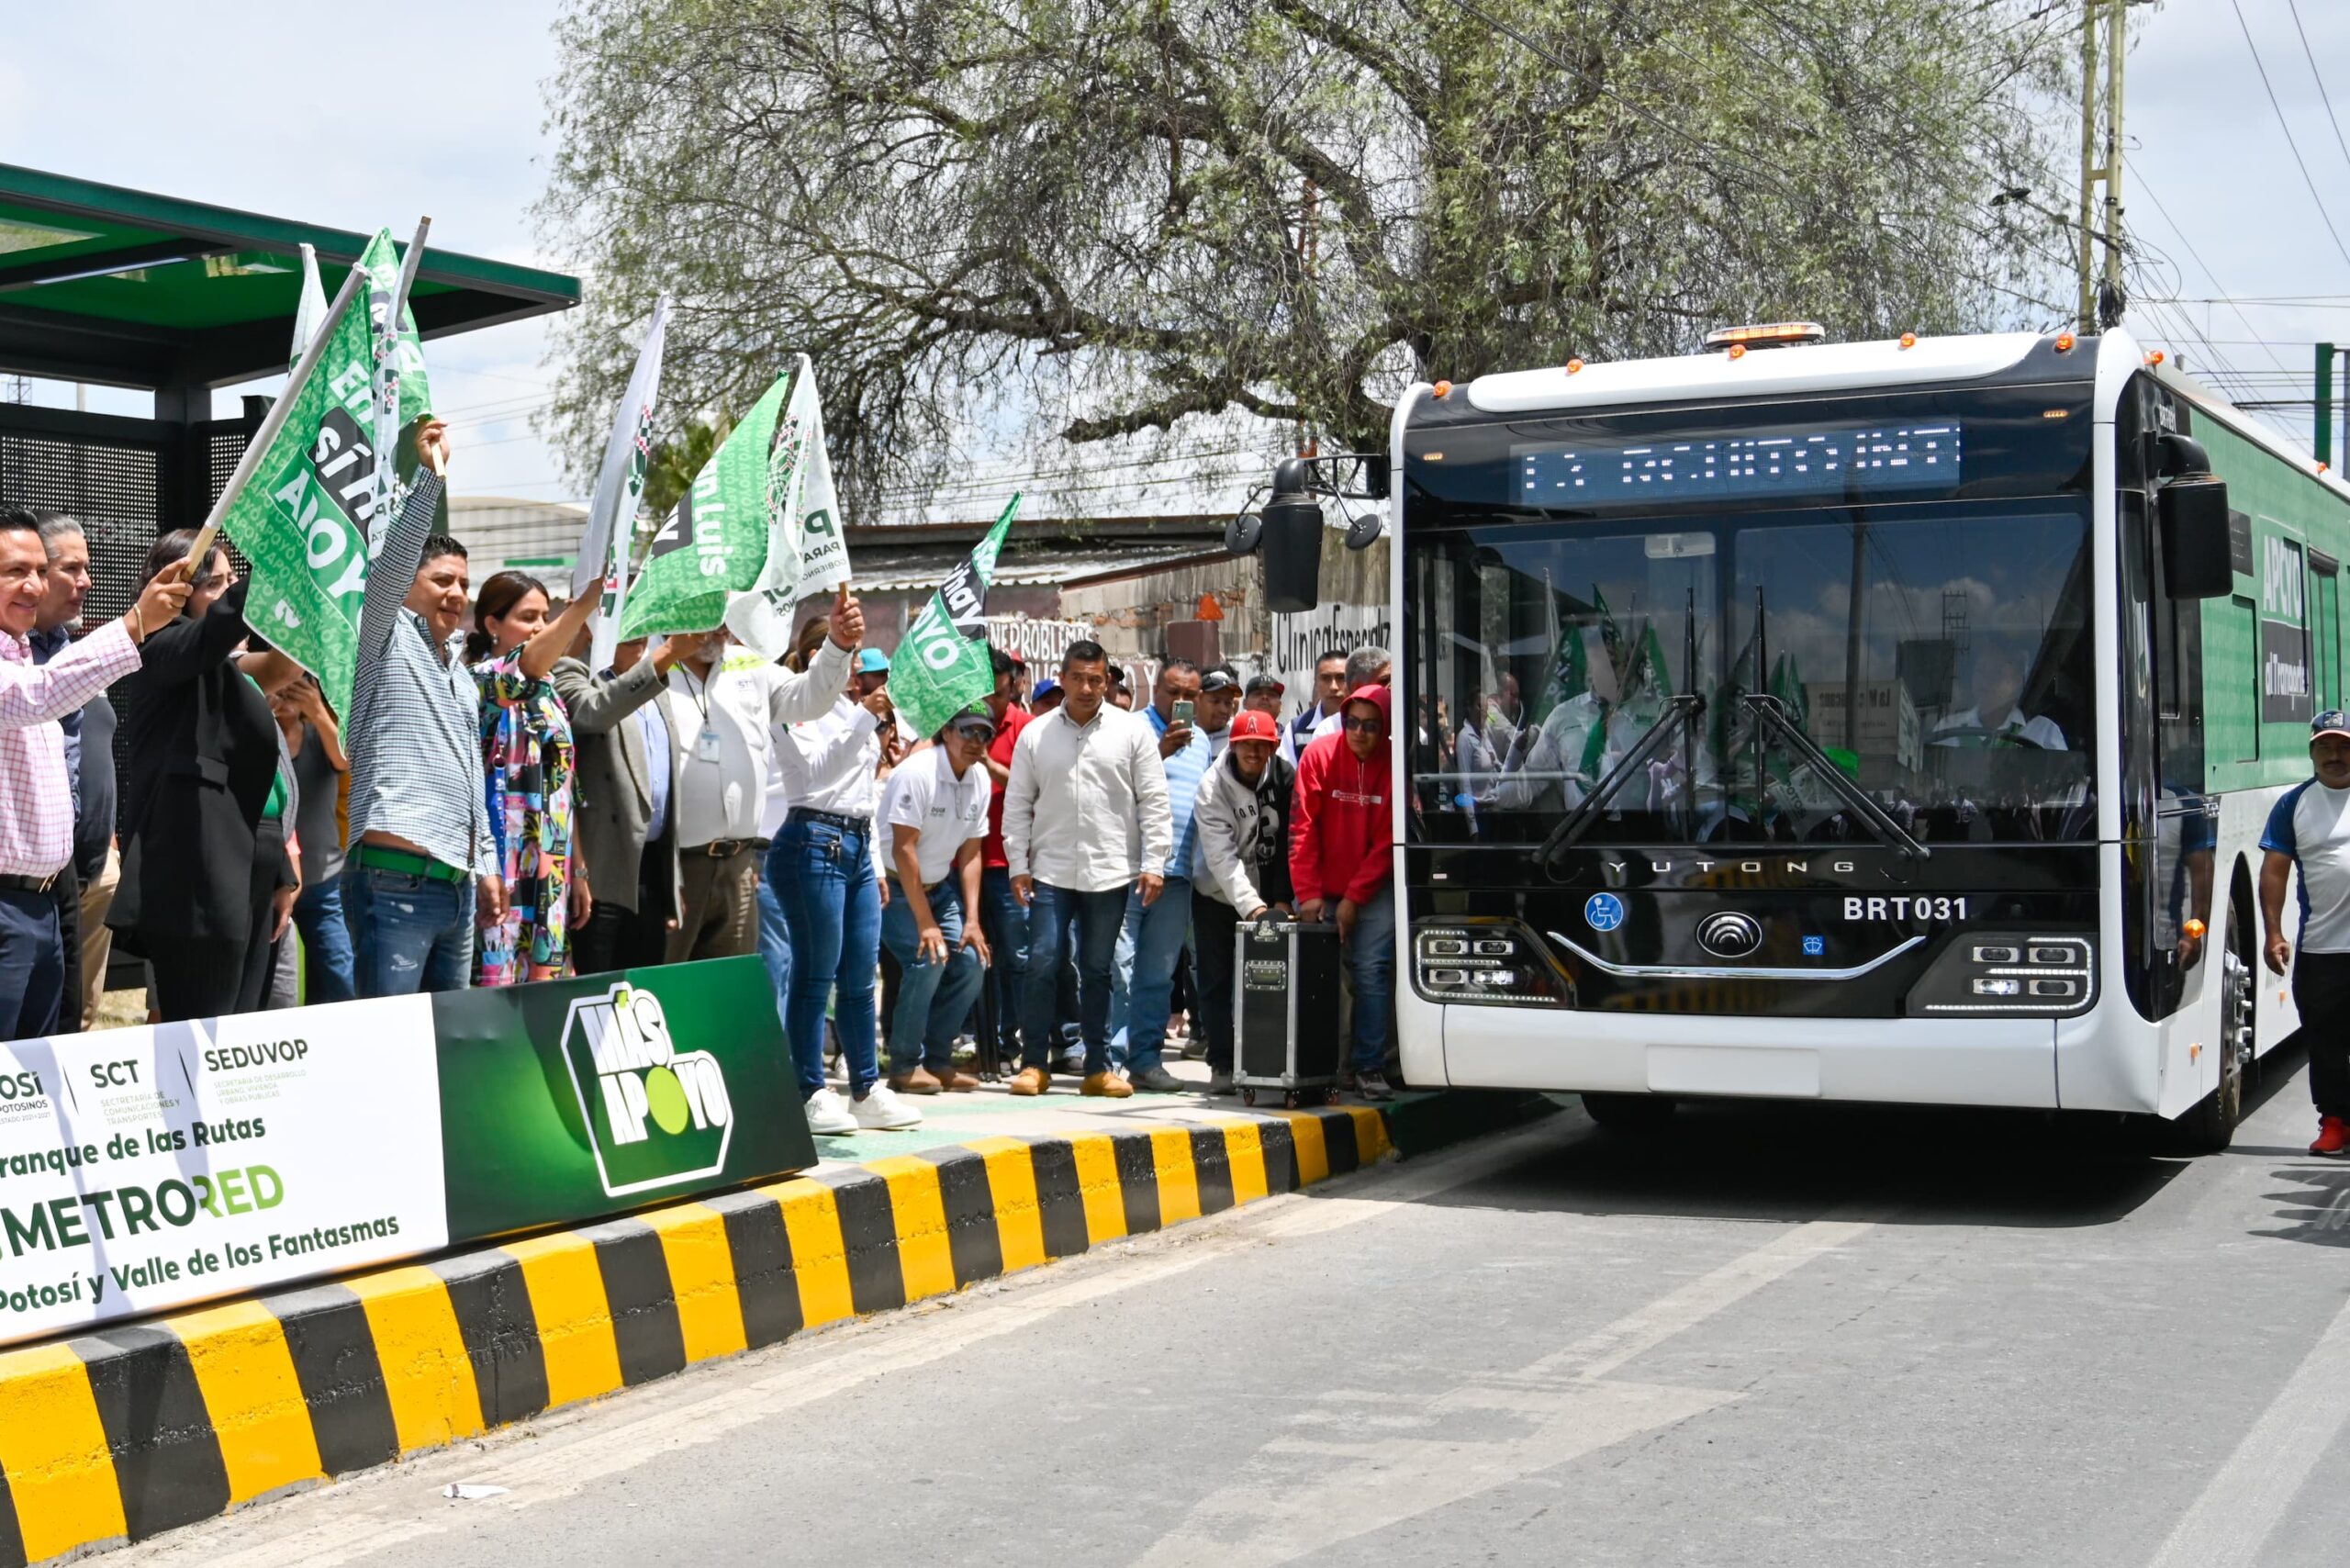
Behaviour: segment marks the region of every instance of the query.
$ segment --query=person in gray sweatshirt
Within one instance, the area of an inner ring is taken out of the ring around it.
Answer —
[[[1211,1096],[1234,1092],[1234,980],[1237,926],[1244,921],[1289,915],[1292,895],[1289,864],[1289,814],[1296,771],[1278,752],[1280,729],[1267,714],[1246,709],[1232,717],[1228,744],[1200,783],[1194,805],[1195,843],[1192,908],[1201,993],[1197,1025],[1205,1036]]]

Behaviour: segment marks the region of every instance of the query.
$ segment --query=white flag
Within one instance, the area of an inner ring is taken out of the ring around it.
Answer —
[[[330,304],[322,286],[316,252],[313,246],[306,242],[299,246],[302,266],[302,278],[295,321],[289,364],[297,364],[311,340],[324,321]]]
[[[769,659],[779,658],[791,645],[790,612],[801,597],[838,587],[850,579],[851,570],[845,551],[811,363],[800,354],[769,456],[767,499],[769,526],[767,562],[755,588],[730,599],[724,623],[740,642]]]
[[[571,594],[601,593],[604,602],[591,639],[591,666],[599,670],[611,664],[627,588],[631,550],[648,465],[652,422],[656,402],[670,300],[666,295],[659,299],[607,443],[572,576]]]

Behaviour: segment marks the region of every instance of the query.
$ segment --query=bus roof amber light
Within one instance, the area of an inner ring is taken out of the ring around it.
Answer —
[[[2158,366],[2164,363],[2165,356],[2163,351],[2157,349],[2147,352],[2144,362],[2148,366]]]
[[[1913,331],[1904,331],[1898,341],[1901,350],[1908,350],[1915,347],[1918,342],[1917,334]]]
[[[1566,368],[1569,375],[1578,374],[1584,366],[1584,361],[1580,358],[1572,358],[1567,362]]]
[[[1448,380],[1438,380],[1434,384],[1433,390],[1434,397],[1439,400],[1446,398],[1452,387],[1452,384]]]
[[[2057,335],[2054,344],[2055,351],[2061,353],[2069,353],[2076,346],[2076,339],[2071,331],[2064,331]]]
[[[1728,349],[1728,356],[1730,360],[1735,361],[1745,356],[1748,351],[1746,345],[1742,342],[1732,342]]]

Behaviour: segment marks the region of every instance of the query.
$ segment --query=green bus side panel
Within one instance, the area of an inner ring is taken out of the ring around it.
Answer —
[[[2230,507],[2252,520],[2251,573],[2237,573],[2235,595],[2203,601],[2207,786],[2217,792],[2295,782],[2308,776],[2308,728],[2302,721],[2262,722],[2263,663],[2259,622],[2282,619],[2291,596],[2286,585],[2267,580],[2266,569],[2278,556],[2273,540],[2295,544],[2301,567],[2298,612],[2290,615],[2311,637],[2309,662],[2316,706],[2340,698],[2342,652],[2335,594],[2320,588],[2310,574],[2309,551],[2341,561],[2350,554],[2350,505],[2312,476],[2199,410],[2191,430],[2210,454],[2214,472],[2228,483]],[[2322,633],[2333,646],[2320,647]]]

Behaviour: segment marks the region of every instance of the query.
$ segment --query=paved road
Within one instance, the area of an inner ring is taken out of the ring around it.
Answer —
[[[257,1508],[109,1560],[137,1564],[433,1563],[439,1568],[744,1563],[1213,1564],[1401,1562],[2195,1564],[2336,1562],[2350,1531],[2350,1168],[2301,1154],[2312,1124],[2299,1073],[2273,1086],[2230,1155],[2192,1163],[2152,1157],[2094,1128],[1977,1115],[1722,1105],[1688,1114],[1663,1141],[1621,1142],[1572,1114],[1503,1139],[1382,1171],[725,1364],[445,1455]],[[484,1501],[444,1502],[451,1481],[509,1487]]]

